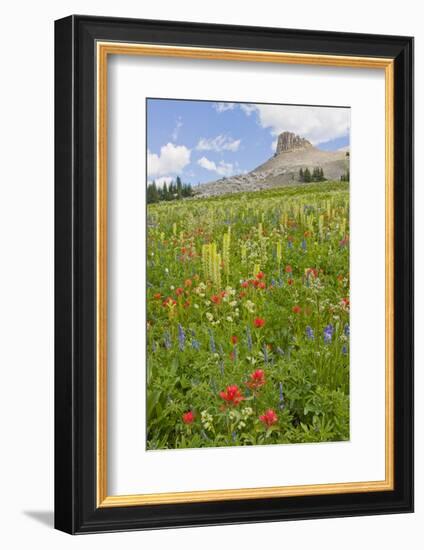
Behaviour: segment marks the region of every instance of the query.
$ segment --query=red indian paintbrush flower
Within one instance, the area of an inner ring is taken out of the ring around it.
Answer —
[[[257,370],[250,374],[250,378],[248,382],[246,382],[246,384],[250,389],[255,390],[259,388],[265,384],[265,374],[263,370],[261,369],[257,369]]]
[[[177,303],[173,298],[169,297],[165,299],[162,304],[164,308],[168,306],[169,308],[173,308]]]
[[[318,276],[318,272],[317,269],[313,268],[307,268],[306,270],[305,268],[305,273],[306,277],[311,277],[315,278]]]
[[[244,288],[248,288],[249,284],[249,282],[248,281],[244,281],[241,283],[241,287]]]
[[[179,287],[176,290],[176,295],[179,296],[183,294],[183,288]]]
[[[219,392],[220,397],[225,401],[226,401],[228,405],[233,405],[235,406],[245,399],[244,398],[241,393],[237,385],[231,385],[227,386],[226,390]]]
[[[259,279],[259,280],[264,278],[265,274],[261,271],[257,273],[256,278]]]
[[[238,337],[236,335],[232,335],[230,339],[231,343],[234,345],[236,345],[238,342]]]
[[[292,307],[292,312],[296,314],[299,314],[301,311],[301,307],[298,305],[296,305]]]
[[[278,421],[278,417],[276,413],[271,409],[268,409],[265,413],[259,416],[259,420],[266,426],[269,427],[276,423]]]
[[[285,268],[286,273],[291,273],[292,271],[292,267],[289,265],[288,264]]]
[[[255,327],[258,328],[262,328],[265,324],[265,319],[261,318],[255,318],[253,322]]]
[[[212,295],[211,297],[211,301],[215,304],[220,304],[221,302],[221,296],[219,295]]]
[[[191,424],[193,423],[195,419],[195,415],[193,411],[188,411],[182,415],[182,421],[186,424]]]
[[[262,281],[260,281],[257,286],[257,287],[261,289],[265,289],[266,288],[266,284]]]

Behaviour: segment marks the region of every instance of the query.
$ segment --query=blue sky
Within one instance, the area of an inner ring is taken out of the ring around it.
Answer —
[[[316,147],[327,150],[336,150],[349,145],[350,112],[348,108],[235,103],[185,100],[147,99],[147,142],[148,154],[147,159],[148,181],[167,182],[179,175],[183,182],[194,184],[202,183],[250,171],[274,154],[278,134],[284,131],[291,131],[310,140]]]

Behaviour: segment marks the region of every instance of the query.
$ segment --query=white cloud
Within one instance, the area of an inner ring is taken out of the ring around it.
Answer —
[[[217,164],[213,161],[212,161],[205,157],[203,157],[196,162],[203,168],[210,171],[213,171],[222,176],[226,176],[227,177],[233,174],[234,170],[234,166],[230,163],[226,163],[222,160]]]
[[[248,116],[249,116],[256,111],[256,107],[258,107],[254,104],[241,103],[240,106],[239,104],[241,110]]]
[[[290,131],[308,139],[314,144],[325,142],[345,135],[349,132],[350,122],[350,110],[345,108],[332,108],[304,106],[276,105],[263,105],[243,104],[239,107],[249,116],[254,110],[258,118],[258,123],[264,128],[269,128],[273,136],[277,136],[284,131]]]
[[[182,118],[179,116],[176,121],[176,123],[174,129],[172,133],[172,139],[173,141],[177,141],[181,127],[183,126]]]
[[[236,152],[238,149],[241,142],[241,139],[236,140],[224,135],[219,135],[214,138],[201,138],[197,144],[196,149],[201,151],[208,150],[212,150],[217,152],[226,151]]]
[[[171,174],[178,174],[184,167],[190,163],[191,150],[183,145],[174,145],[173,143],[169,143],[161,147],[159,155],[148,151],[147,164],[148,177],[151,178],[163,176],[168,176]]]
[[[219,113],[224,112],[228,110],[232,110],[234,109],[236,105],[233,103],[218,102],[213,104],[214,109]]]
[[[197,162],[201,167],[206,169],[207,170],[216,171],[216,163],[210,160],[205,157],[200,158]]]

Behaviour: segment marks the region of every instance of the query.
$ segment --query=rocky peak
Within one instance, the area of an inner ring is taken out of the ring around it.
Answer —
[[[276,152],[275,154],[277,155],[283,152],[287,152],[302,149],[306,149],[312,147],[312,144],[308,140],[297,135],[291,132],[286,131],[281,133],[278,137]]]

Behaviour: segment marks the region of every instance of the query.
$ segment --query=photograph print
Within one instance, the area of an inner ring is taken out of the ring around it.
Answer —
[[[350,111],[349,107],[221,102],[147,98],[146,103],[147,174],[146,189],[147,215],[146,289],[147,387],[147,450],[349,441],[349,308],[349,253]]]

